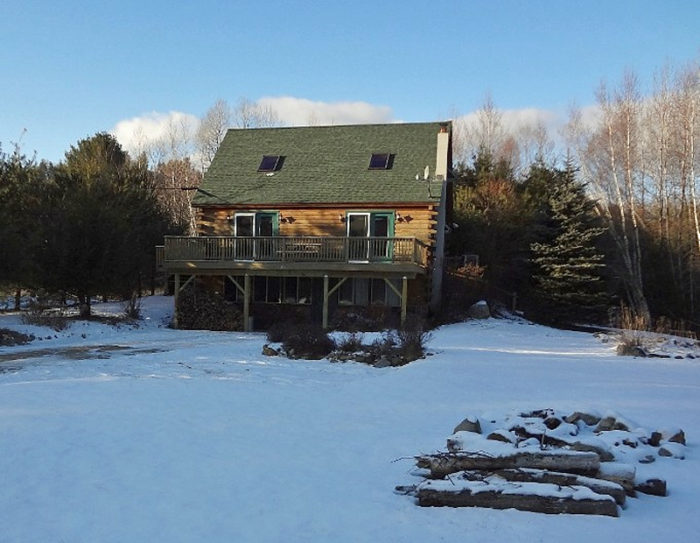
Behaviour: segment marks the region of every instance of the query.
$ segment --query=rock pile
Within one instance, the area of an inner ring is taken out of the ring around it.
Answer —
[[[683,459],[685,455],[685,433],[680,429],[648,431],[634,426],[619,416],[611,414],[604,416],[589,412],[559,413],[550,408],[510,415],[501,419],[466,417],[447,440],[447,452],[415,456],[418,474],[425,479],[417,485],[396,487],[398,492],[415,496],[419,506],[486,507],[501,509],[513,508],[526,511],[617,516],[626,498],[638,492],[660,496],[666,496],[666,482],[660,478],[639,473],[637,467],[649,472],[648,464],[668,458]]]

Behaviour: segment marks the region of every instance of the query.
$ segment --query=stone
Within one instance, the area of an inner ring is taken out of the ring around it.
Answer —
[[[595,425],[599,423],[601,419],[601,417],[593,414],[582,412],[577,411],[564,418],[566,422],[574,424],[580,420],[585,424],[589,426]]]
[[[506,443],[513,443],[514,439],[504,430],[499,430],[492,432],[488,435],[486,439],[494,441],[498,441]]]
[[[467,314],[469,318],[478,319],[487,319],[491,317],[490,311],[487,302],[482,300],[472,305],[468,310]]]
[[[647,444],[653,447],[658,447],[662,438],[662,434],[660,432],[654,431],[649,438],[647,442]]]
[[[366,353],[362,352],[364,353],[356,353],[355,356],[355,361],[362,363],[367,363],[371,364],[374,362],[373,359],[372,355],[370,353]]]
[[[673,442],[683,444],[681,445],[686,445],[686,441],[684,432],[683,430],[679,430],[676,432],[672,434],[668,439],[669,442]]]
[[[385,356],[381,356],[374,364],[374,367],[377,368],[391,367],[392,365],[391,361]]]
[[[613,426],[613,430],[618,430],[626,432],[629,432],[629,428],[624,422],[617,420],[615,420],[615,422]]]
[[[262,354],[265,356],[278,356],[279,352],[275,349],[271,347],[267,344],[264,344],[262,348]]]
[[[552,416],[545,419],[544,422],[545,425],[548,429],[553,430],[560,426],[562,421],[559,418]]]
[[[477,417],[466,417],[463,421],[456,426],[453,431],[453,434],[462,431],[466,431],[481,434],[482,432],[480,423]]]
[[[639,443],[635,440],[626,438],[622,440],[622,444],[627,446],[631,448],[637,448],[638,444]]]
[[[658,452],[659,456],[666,457],[670,457],[678,459],[685,459],[685,447],[679,443],[671,442],[667,442],[659,448]]]
[[[658,496],[662,496],[662,497],[667,495],[667,486],[666,481],[656,478],[652,478],[635,484],[634,489],[639,492],[650,495]]]
[[[649,454],[644,456],[644,457],[639,459],[639,463],[645,464],[649,464],[655,462],[655,458],[653,455]]]
[[[615,417],[607,416],[600,420],[597,425],[594,431],[597,432],[609,431],[613,430],[617,421],[616,421]]]

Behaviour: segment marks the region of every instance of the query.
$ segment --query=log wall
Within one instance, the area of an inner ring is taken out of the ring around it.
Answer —
[[[233,226],[232,219],[237,212],[249,212],[278,211],[279,236],[346,236],[347,223],[343,221],[348,211],[391,211],[399,214],[401,219],[394,219],[394,237],[414,237],[429,245],[433,245],[436,229],[437,211],[431,206],[405,206],[388,208],[379,206],[356,207],[312,208],[289,208],[281,210],[275,210],[263,208],[250,209],[218,208],[196,208],[197,228],[197,235],[220,236],[233,235]]]

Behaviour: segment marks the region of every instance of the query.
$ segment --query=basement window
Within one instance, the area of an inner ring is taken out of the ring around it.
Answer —
[[[370,159],[369,168],[367,169],[374,170],[383,170],[390,169],[392,165],[393,159],[393,155],[389,153],[373,153]]]
[[[276,155],[264,155],[259,166],[258,171],[261,172],[273,172],[278,170],[281,168],[284,156]]]

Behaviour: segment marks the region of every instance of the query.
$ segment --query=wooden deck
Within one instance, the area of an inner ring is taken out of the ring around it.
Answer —
[[[259,275],[272,274],[287,275],[291,274],[310,275],[356,272],[395,273],[413,275],[426,272],[428,264],[428,245],[414,238],[402,237],[369,237],[289,236],[253,237],[216,236],[187,237],[183,236],[166,236],[164,246],[156,248],[156,261],[159,268],[171,273],[219,274],[252,271]]]

